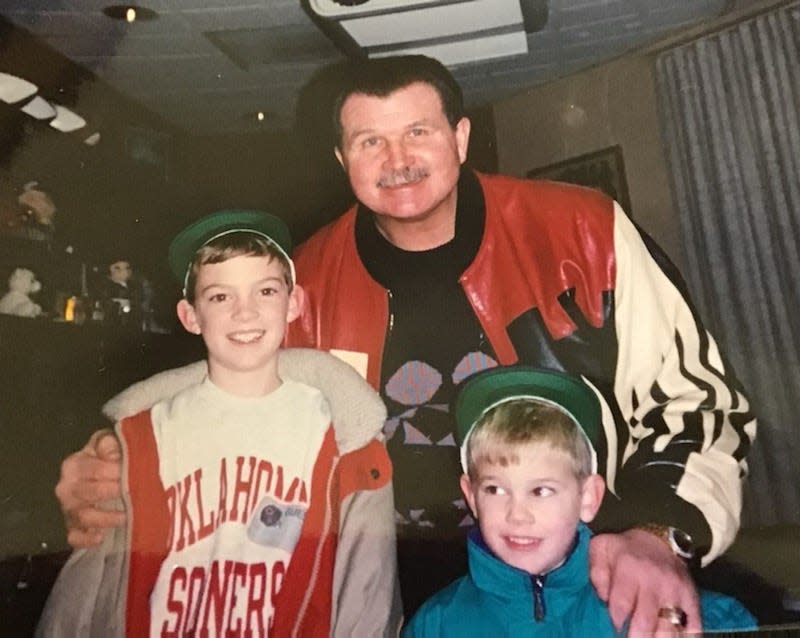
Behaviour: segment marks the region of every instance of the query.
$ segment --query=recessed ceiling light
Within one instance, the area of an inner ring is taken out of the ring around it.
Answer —
[[[36,96],[22,108],[20,110],[33,118],[40,120],[50,119],[56,116],[56,110],[50,103],[39,96]]]
[[[264,122],[271,119],[275,119],[275,113],[270,111],[262,110],[251,112],[243,114],[243,119],[246,121],[254,121],[258,123]]]
[[[0,73],[0,100],[10,104],[20,101],[35,94],[38,90],[37,86],[28,81],[13,75],[4,73]]]
[[[135,5],[111,5],[103,8],[103,13],[107,16],[113,19],[125,21],[129,23],[137,21],[145,21],[157,18],[158,14],[153,10],[148,8]]]
[[[49,124],[51,127],[64,132],[70,132],[86,126],[86,122],[83,118],[72,111],[60,105],[54,105],[56,116]]]

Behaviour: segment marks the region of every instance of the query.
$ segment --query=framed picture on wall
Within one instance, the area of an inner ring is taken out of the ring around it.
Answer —
[[[632,214],[623,160],[622,150],[619,144],[590,153],[582,155],[560,162],[528,171],[527,178],[544,179],[566,182],[595,188],[605,193],[617,201],[630,216]]]

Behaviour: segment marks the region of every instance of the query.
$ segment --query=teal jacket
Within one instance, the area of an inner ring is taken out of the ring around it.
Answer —
[[[545,576],[532,576],[497,559],[484,544],[478,529],[471,531],[468,541],[469,574],[452,583],[426,601],[402,631],[403,638],[429,638],[451,636],[528,636],[561,638],[568,636],[616,637],[620,635],[615,631],[605,604],[597,595],[589,580],[588,551],[591,531],[581,523],[577,535],[577,543],[565,563]],[[701,606],[704,629],[751,629],[756,627],[756,620],[737,600],[711,592],[701,592]]]

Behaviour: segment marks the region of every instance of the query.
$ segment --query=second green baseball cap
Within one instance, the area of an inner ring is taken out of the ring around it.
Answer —
[[[461,448],[462,464],[466,473],[466,442],[473,428],[483,415],[501,403],[519,399],[534,399],[554,405],[570,416],[577,426],[586,436],[593,450],[600,435],[602,425],[600,404],[594,391],[580,378],[557,371],[527,366],[518,365],[514,366],[500,366],[475,374],[464,381],[458,392],[454,405],[454,414],[456,422],[456,438]]]

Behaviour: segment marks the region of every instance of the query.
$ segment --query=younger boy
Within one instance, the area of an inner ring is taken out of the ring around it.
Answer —
[[[178,318],[189,333],[201,334],[207,348],[207,375],[202,381],[116,424],[124,459],[123,490],[129,525],[116,548],[106,543],[102,549],[76,552],[58,579],[38,631],[43,635],[212,636],[306,636],[395,634],[398,622],[390,463],[379,436],[386,413],[378,397],[349,366],[322,352],[285,351],[295,358],[287,375],[279,348],[288,324],[300,314],[303,292],[295,283],[288,228],[276,217],[259,211],[227,210],[211,214],[191,224],[174,239],[169,250],[170,269],[183,286],[184,297],[177,305]]]
[[[462,460],[461,489],[479,525],[468,536],[469,573],[433,596],[423,605],[403,631],[404,637],[470,636],[617,636],[607,609],[589,582],[588,555],[590,532],[586,525],[594,518],[604,495],[604,480],[598,475],[594,443],[600,436],[601,419],[599,404],[593,391],[580,380],[558,372],[515,366],[488,370],[469,378],[458,394],[454,409]],[[714,594],[701,594],[702,621],[706,628],[753,628],[756,621],[736,600]],[[659,631],[674,633],[686,625],[685,613],[678,608],[666,608],[660,611]]]

